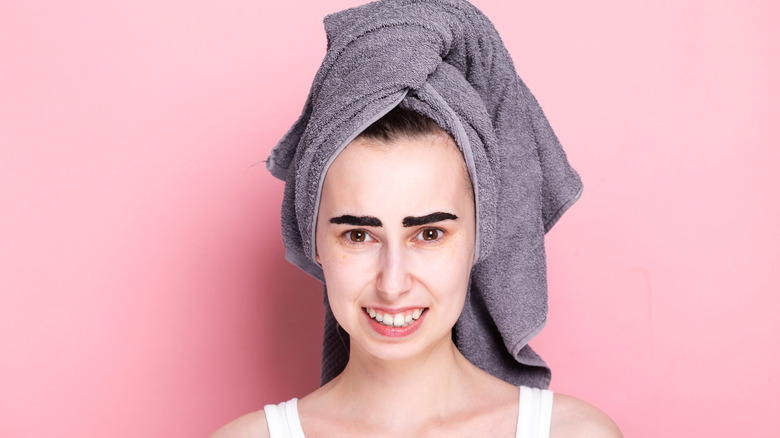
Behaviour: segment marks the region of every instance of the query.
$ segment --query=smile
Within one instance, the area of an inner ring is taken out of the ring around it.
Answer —
[[[364,308],[364,311],[368,314],[370,318],[384,325],[391,327],[405,327],[411,324],[415,321],[419,319],[422,314],[425,310],[425,308],[410,309],[400,313],[393,314],[382,311],[378,311],[373,308]]]

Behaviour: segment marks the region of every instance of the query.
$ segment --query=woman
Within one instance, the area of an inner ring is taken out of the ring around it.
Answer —
[[[241,417],[216,432],[213,437],[334,437],[395,435],[426,436],[566,437],[621,436],[613,422],[597,409],[577,399],[526,386],[546,387],[550,375],[544,364],[525,344],[541,328],[537,313],[546,311],[543,248],[539,243],[544,233],[577,197],[581,186],[533,101],[483,16],[466,2],[452,0],[409,2],[386,0],[326,18],[330,47],[301,118],[274,151],[268,168],[287,181],[282,227],[289,259],[327,285],[325,344],[323,350],[323,386],[300,400],[294,399]],[[513,306],[519,299],[525,305],[518,312]],[[347,358],[342,364],[339,347]]]

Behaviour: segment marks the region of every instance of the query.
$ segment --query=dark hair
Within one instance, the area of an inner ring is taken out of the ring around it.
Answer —
[[[400,139],[414,139],[442,133],[447,133],[437,123],[428,117],[411,110],[402,108],[397,106],[390,111],[367,128],[357,137],[366,140],[371,140],[383,143],[388,143],[396,141]]]

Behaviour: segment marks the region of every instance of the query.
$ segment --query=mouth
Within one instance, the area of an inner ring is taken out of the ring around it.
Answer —
[[[385,326],[401,328],[409,326],[419,319],[428,308],[418,308],[408,309],[402,312],[396,313],[392,313],[368,307],[363,308],[363,309],[371,319]]]

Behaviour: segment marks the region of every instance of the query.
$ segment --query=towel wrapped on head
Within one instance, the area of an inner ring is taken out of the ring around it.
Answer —
[[[511,59],[492,23],[476,8],[464,0],[382,0],[326,16],[325,25],[328,41],[327,54],[314,80],[303,113],[270,154],[266,167],[276,177],[286,182],[282,207],[282,234],[288,260],[324,283],[323,273],[315,258],[315,229],[320,195],[326,172],[335,158],[360,132],[398,105],[433,119],[454,138],[465,159],[474,188],[477,220],[476,257],[464,309],[452,333],[457,347],[473,364],[511,384],[547,388],[551,372],[542,359],[526,344],[546,325],[547,293],[544,235],[583,190],[580,178],[570,166],[559,143],[534,96],[518,76]],[[348,337],[336,322],[325,299],[326,312],[322,362],[322,384],[342,372],[348,358]]]

